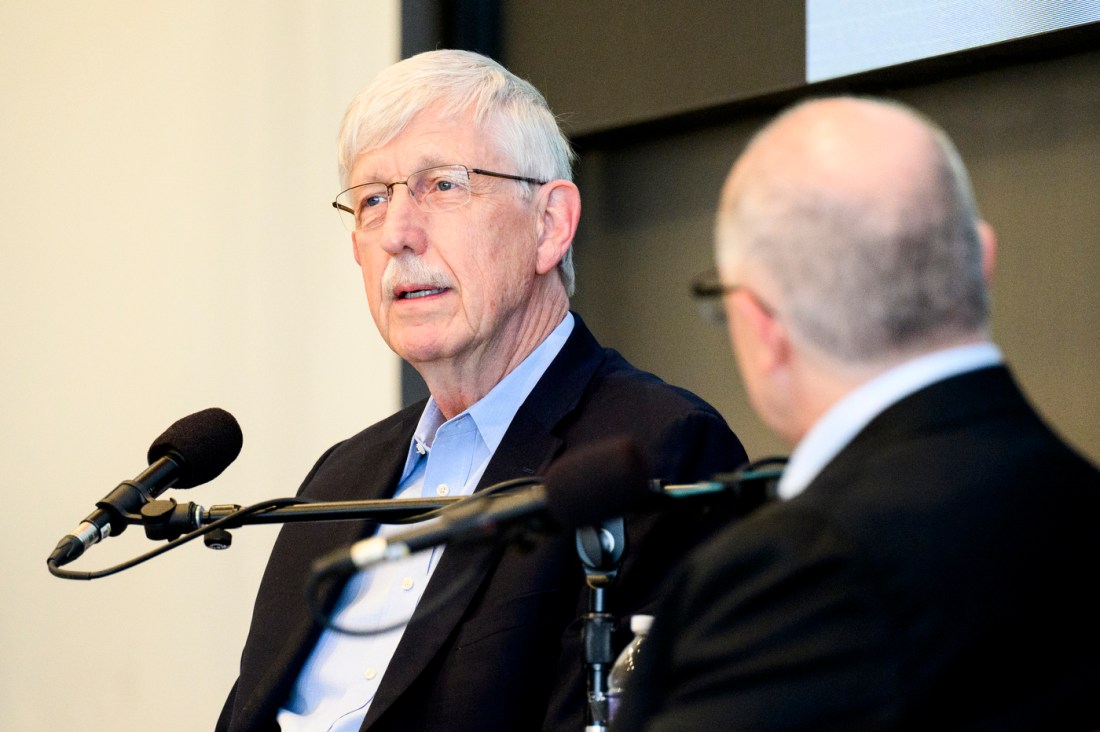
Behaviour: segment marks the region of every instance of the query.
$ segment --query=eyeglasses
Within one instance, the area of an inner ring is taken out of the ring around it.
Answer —
[[[773,318],[777,317],[776,309],[764,301],[753,291],[744,285],[722,283],[717,269],[712,268],[694,277],[691,283],[691,292],[702,317],[709,322],[716,323],[724,323],[727,319],[726,310],[722,301],[725,295],[741,291],[746,292],[769,317]]]
[[[392,199],[394,186],[402,184],[406,186],[410,196],[420,209],[429,212],[445,211],[463,206],[471,199],[470,173],[512,180],[538,185],[544,184],[548,181],[456,165],[443,165],[429,168],[412,173],[404,180],[391,183],[372,182],[353,186],[341,192],[332,203],[347,228],[352,231],[377,228],[384,222],[389,203]]]

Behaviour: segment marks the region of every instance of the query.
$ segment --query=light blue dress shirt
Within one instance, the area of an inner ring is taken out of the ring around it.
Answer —
[[[277,718],[283,732],[311,731],[354,732],[359,729],[411,617],[445,548],[441,546],[399,560],[382,563],[351,578],[334,610],[334,619],[340,627],[363,629],[396,625],[392,630],[372,635],[354,636],[325,629],[313,650]],[[448,421],[430,398],[411,440],[402,477],[394,498],[455,497],[472,494],[517,411],[561,349],[574,327],[573,314],[567,314],[561,324],[520,364],[479,401]],[[377,532],[380,537],[400,533],[408,526],[382,525]]]
[[[884,372],[851,392],[829,409],[811,428],[792,452],[778,486],[779,497],[785,500],[800,494],[831,460],[870,422],[889,407],[930,384],[967,372],[1003,363],[1003,355],[993,343],[980,343],[950,348],[919,357]]]

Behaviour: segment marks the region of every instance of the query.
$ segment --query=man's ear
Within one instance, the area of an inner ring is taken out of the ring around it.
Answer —
[[[536,270],[538,274],[546,274],[553,271],[571,246],[578,224],[581,208],[580,195],[576,185],[569,181],[559,179],[544,184],[539,194],[536,251]]]
[[[741,321],[748,330],[756,345],[755,356],[758,361],[756,365],[765,374],[790,363],[791,347],[789,335],[783,322],[777,318],[772,310],[763,304],[757,296],[748,290],[740,289],[730,295],[732,308],[736,309]]]
[[[977,228],[981,246],[983,276],[987,285],[991,283],[995,266],[997,245],[997,239],[996,234],[992,226],[983,220],[979,220]]]

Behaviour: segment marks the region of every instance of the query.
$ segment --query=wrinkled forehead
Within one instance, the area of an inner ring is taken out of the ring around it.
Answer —
[[[477,122],[470,111],[429,108],[414,116],[396,133],[380,144],[364,146],[354,157],[349,173],[349,185],[371,182],[390,182],[403,179],[411,173],[436,166],[458,164],[470,167],[491,167],[499,161],[499,152],[494,142],[495,136],[485,125]]]
[[[498,125],[492,109],[478,100],[454,94],[435,95],[423,94],[408,96],[391,89],[389,93],[373,96],[365,92],[356,100],[346,113],[339,136],[339,161],[343,170],[350,169],[355,159],[365,152],[385,146],[419,120],[428,117],[437,117],[488,132]]]

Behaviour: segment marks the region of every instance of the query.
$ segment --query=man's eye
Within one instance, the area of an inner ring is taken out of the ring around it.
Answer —
[[[362,200],[360,207],[362,209],[370,208],[382,204],[386,203],[386,196],[382,194],[378,194],[374,195],[368,196]]]
[[[452,190],[458,185],[454,181],[447,179],[441,179],[436,182],[433,190],[444,192]]]

